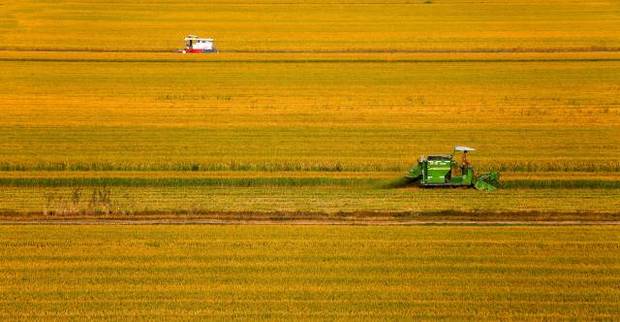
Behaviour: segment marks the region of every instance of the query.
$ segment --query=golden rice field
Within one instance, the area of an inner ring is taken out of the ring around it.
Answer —
[[[619,3],[615,1],[550,0],[544,1],[517,0],[508,2],[501,0],[478,1],[460,0],[447,1],[439,0],[356,0],[330,1],[270,0],[244,1],[240,0],[188,1],[179,0],[165,1],[57,1],[53,2],[26,0],[17,2],[4,2],[0,9],[0,39],[2,47],[11,49],[126,50],[166,51],[179,46],[179,38],[187,34],[209,35],[216,38],[221,49],[243,51],[272,50],[334,50],[338,51],[363,50],[450,50],[535,48],[542,50],[576,48],[620,48]]]
[[[584,220],[591,220],[601,214],[618,215],[618,201],[620,197],[620,179],[617,174],[568,175],[564,173],[546,174],[506,174],[501,190],[490,193],[461,189],[425,189],[393,186],[393,178],[402,175],[396,172],[377,173],[373,172],[334,173],[310,172],[247,172],[243,171],[221,172],[156,172],[120,172],[39,172],[35,173],[21,172],[0,179],[0,200],[5,200],[0,212],[13,213],[33,213],[42,212],[61,215],[72,213],[126,214],[130,219],[143,212],[189,213],[196,212],[305,212],[309,213],[368,212],[404,212],[429,213],[451,211],[470,213],[518,213],[522,212],[577,213]],[[97,195],[105,191],[104,201]]]
[[[8,169],[56,169],[58,163],[70,168],[94,168],[163,170],[180,169],[190,164],[209,169],[253,168],[262,169],[315,169],[340,167],[344,170],[406,169],[421,153],[450,150],[454,143],[465,141],[481,150],[475,157],[481,167],[502,167],[512,170],[526,169],[588,171],[615,171],[619,170],[618,95],[620,62],[516,63],[465,62],[461,63],[235,63],[209,64],[74,62],[9,62],[2,62],[3,101],[2,136],[3,166]]]
[[[0,209],[6,213],[89,211],[87,193],[109,189],[115,211],[126,213],[148,210],[177,211],[359,211],[554,211],[615,213],[620,202],[620,23],[619,6],[616,2],[548,1],[484,1],[340,1],[227,1],[189,2],[179,0],[162,2],[55,2],[23,1],[0,4]],[[458,143],[478,148],[471,160],[479,171],[502,170],[505,186],[493,196],[466,190],[431,191],[392,187],[421,154],[450,151]],[[219,54],[183,55],[175,52],[188,32],[216,38]],[[81,191],[80,200],[67,205],[77,189]]]
[[[76,188],[66,187],[8,187],[0,191],[0,198],[7,201],[0,210],[7,212],[34,213],[44,211],[55,214],[93,212],[126,214],[131,218],[135,212],[167,212],[171,213],[229,211],[242,213],[283,211],[288,212],[325,212],[329,213],[369,211],[384,212],[409,212],[430,213],[446,211],[459,211],[467,213],[488,212],[560,212],[581,214],[583,220],[590,220],[590,214],[618,214],[619,188],[535,189],[522,188],[506,190],[485,194],[477,191],[460,189],[446,191],[411,188],[395,190],[345,186],[302,186],[294,187],[265,185],[248,187],[212,186],[181,186],[177,187],[148,185],[139,187],[121,186],[103,188],[86,186],[78,188],[79,198],[74,197]],[[105,189],[110,197],[92,204],[93,195]]]
[[[620,261],[617,255],[620,248],[619,228],[608,226],[539,227],[508,226],[466,227],[444,226],[421,227],[237,226],[40,226],[0,226],[0,280],[0,317],[4,320],[274,320],[385,320],[617,320],[620,316]]]
[[[264,0],[44,1],[0,1],[0,320],[518,320],[620,320],[620,233],[620,1],[342,0]],[[423,189],[404,184],[403,176],[421,154],[451,152],[454,144],[476,147],[470,158],[477,171],[502,171],[501,188],[489,193],[468,189]],[[177,53],[188,33],[215,38],[219,53],[192,55]]]

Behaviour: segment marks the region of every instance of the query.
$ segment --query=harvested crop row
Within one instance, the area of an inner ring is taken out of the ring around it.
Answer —
[[[42,50],[32,51],[24,50],[16,51],[0,49],[0,62],[59,62],[122,63],[202,63],[206,64],[213,63],[221,64],[232,63],[383,63],[465,63],[469,62],[510,63],[539,62],[543,63],[558,62],[609,62],[620,61],[620,47],[617,48],[586,48],[563,51],[545,50],[539,50],[520,52],[502,51],[496,52],[472,51],[456,52],[414,50],[410,51],[347,51],[336,52],[328,51],[323,52],[319,51],[292,52],[266,51],[251,52],[221,51],[216,55],[180,55],[172,50],[165,52],[120,52],[69,50]]]
[[[210,211],[253,212],[294,211],[335,213],[342,212],[371,211],[400,212],[404,211],[521,212],[535,211],[546,212],[582,212],[584,221],[588,219],[588,213],[617,213],[617,201],[620,197],[620,188],[604,189],[587,187],[568,189],[547,188],[541,189],[501,189],[491,193],[485,193],[471,189],[422,189],[416,188],[382,189],[354,186],[254,186],[248,187],[226,186],[149,186],[129,187],[125,186],[27,187],[17,187],[3,186],[0,190],[1,211],[9,213],[72,213],[87,212],[128,214],[145,211],[168,212],[193,212]]]
[[[262,186],[285,187],[340,186],[344,187],[393,188],[413,186],[413,184],[399,178],[391,179],[368,177],[363,178],[347,177],[334,178],[321,176],[293,177],[284,176],[274,177],[218,177],[186,178],[110,177],[73,178],[69,177],[64,178],[60,177],[52,178],[34,178],[20,177],[6,178],[0,177],[0,186],[21,187],[76,187],[111,186],[138,187],[199,187],[203,186],[226,187],[258,187]],[[528,188],[537,189],[545,188],[562,189],[582,189],[586,188],[605,189],[620,189],[620,182],[619,178],[607,179],[603,178],[599,179],[549,178],[545,179],[510,179],[502,181],[500,187],[506,189]]]

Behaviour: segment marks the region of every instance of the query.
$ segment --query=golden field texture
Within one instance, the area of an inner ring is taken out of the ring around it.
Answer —
[[[598,173],[576,174],[563,172],[555,173],[506,173],[500,190],[490,193],[464,189],[424,189],[402,186],[398,178],[402,172],[254,172],[248,171],[160,172],[94,171],[80,172],[4,172],[0,178],[0,198],[3,202],[0,212],[32,214],[42,212],[51,216],[100,214],[104,217],[123,215],[128,219],[137,218],[140,213],[178,213],[229,212],[246,213],[249,219],[262,213],[281,212],[307,212],[309,220],[317,212],[326,214],[369,212],[410,212],[422,215],[454,211],[473,216],[494,213],[514,213],[514,220],[522,220],[528,212],[577,214],[584,220],[595,220],[601,216],[611,218],[618,214],[618,201],[620,197],[620,179],[617,173],[602,174]]]
[[[577,204],[578,211],[609,212],[617,208],[620,164],[620,5],[611,1],[495,1],[369,1],[255,2],[225,1],[93,2],[25,1],[0,4],[0,209],[7,211],[44,211],[50,194],[59,189],[63,198],[67,191],[107,189],[132,191],[119,211],[138,211],[146,208],[187,209],[198,203],[204,210],[223,209],[300,210],[337,211],[453,208],[464,210],[565,210]],[[479,171],[500,170],[506,174],[505,194],[496,204],[483,194],[460,191],[444,192],[450,203],[440,203],[442,192],[384,188],[397,180],[422,153],[449,152],[456,143],[478,148],[471,160]],[[188,33],[215,37],[220,53],[208,55],[183,55],[174,52]],[[469,204],[453,201],[462,194],[468,195]],[[367,195],[367,202],[343,201]],[[562,195],[572,196],[568,203],[557,202]],[[313,195],[323,195],[324,201],[314,202]]]
[[[442,190],[438,189],[429,190],[414,188],[394,189],[348,186],[319,186],[303,182],[296,186],[274,186],[269,183],[258,186],[210,186],[198,185],[160,186],[156,184],[147,184],[139,186],[121,186],[42,187],[38,186],[22,187],[4,186],[0,193],[0,200],[4,200],[0,212],[13,213],[45,213],[52,216],[63,214],[99,214],[104,218],[108,215],[126,215],[128,219],[141,212],[182,213],[223,211],[230,212],[247,213],[250,218],[251,213],[288,212],[322,212],[333,214],[341,212],[354,213],[362,211],[389,212],[414,212],[422,215],[446,211],[459,211],[464,215],[480,213],[515,213],[514,220],[520,220],[519,213],[542,212],[580,214],[582,220],[590,220],[604,214],[617,215],[620,193],[617,184],[610,188],[589,187],[583,188],[528,188],[502,189],[492,193],[484,193],[471,189]]]
[[[177,320],[379,320],[383,319],[450,320],[615,320],[620,318],[620,284],[619,232],[616,226],[537,227],[449,227],[443,227],[215,226],[23,226],[0,226],[0,280],[0,317],[4,320]]]
[[[9,169],[54,169],[167,170],[184,169],[192,164],[205,169],[304,170],[405,170],[421,153],[449,152],[454,144],[464,141],[480,150],[474,157],[478,167],[520,170],[617,171],[620,167],[619,100],[620,62],[459,62],[455,63],[361,62],[277,63],[245,62],[216,63],[80,62],[23,62],[5,61],[0,76],[3,107],[0,131],[3,137],[1,165]]]
[[[620,242],[618,230],[620,197],[620,1],[460,1],[429,0],[371,1],[288,0],[42,1],[0,1],[0,262],[0,320],[401,320],[620,320]],[[479,149],[469,158],[478,171],[502,170],[501,189],[488,194],[471,189],[420,189],[403,184],[402,176],[421,154],[450,152],[457,143]],[[176,52],[186,34],[215,37],[218,54],[184,55]],[[51,225],[111,223],[258,223],[266,225]],[[487,223],[483,226],[405,226],[411,224],[448,222]]]
[[[327,0],[302,1],[296,0],[243,1],[239,0],[201,1],[105,1],[99,0],[79,1],[27,1],[5,2],[0,8],[0,41],[3,48],[26,49],[78,50],[137,50],[166,51],[180,46],[179,38],[190,33],[215,37],[222,50],[315,50],[467,50],[478,49],[505,50],[524,49],[620,48],[619,5],[617,1],[588,1],[566,0],[535,1],[525,0],[507,1],[501,0],[479,1],[406,0],[388,1],[358,0],[333,1]]]

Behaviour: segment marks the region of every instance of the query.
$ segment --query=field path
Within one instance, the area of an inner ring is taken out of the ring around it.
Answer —
[[[118,213],[109,214],[84,212],[74,213],[44,213],[40,212],[22,213],[0,213],[0,225],[19,224],[87,225],[158,225],[163,224],[190,225],[346,225],[406,226],[411,225],[567,225],[620,225],[620,213],[612,212],[540,212],[536,211],[524,212],[467,212],[445,211],[409,212],[384,212],[362,211],[338,212],[334,213],[324,212],[292,211],[294,212],[226,211],[181,212],[150,211],[152,212]]]
[[[518,220],[406,220],[402,221],[388,220],[260,220],[250,219],[246,220],[200,219],[150,219],[146,220],[118,219],[88,219],[66,220],[45,219],[41,220],[0,220],[0,225],[96,225],[294,225],[323,226],[321,225],[342,226],[403,226],[426,225],[487,225],[491,226],[496,225],[518,225],[551,226],[571,226],[598,225],[615,226],[620,225],[620,221],[596,220],[556,220],[552,221]]]

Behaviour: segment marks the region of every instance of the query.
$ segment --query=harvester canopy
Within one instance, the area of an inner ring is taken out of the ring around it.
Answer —
[[[476,150],[473,148],[468,147],[464,146],[455,146],[454,151],[463,152],[471,152]]]

